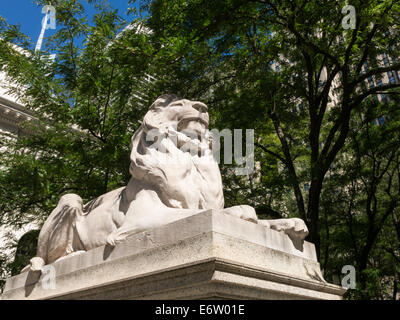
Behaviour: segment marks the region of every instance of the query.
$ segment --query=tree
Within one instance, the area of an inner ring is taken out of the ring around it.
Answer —
[[[152,72],[153,47],[138,18],[131,20],[130,27],[120,33],[129,23],[125,21],[105,1],[89,1],[98,9],[89,22],[81,2],[67,0],[63,1],[37,1],[38,5],[51,4],[56,6],[58,31],[46,41],[44,49],[40,52],[34,52],[31,41],[19,31],[18,27],[5,24],[4,18],[0,18],[0,69],[7,74],[12,84],[9,91],[18,95],[26,108],[34,112],[36,120],[23,124],[18,139],[8,137],[0,138],[6,149],[1,152],[0,190],[1,224],[18,227],[33,221],[40,225],[56,205],[61,195],[68,193],[77,193],[86,201],[127,183],[129,178],[129,146],[132,133],[137,129],[150,101],[154,98],[154,93],[150,91],[151,83],[146,80]],[[48,59],[49,53],[56,53],[55,62]],[[23,266],[12,265],[13,272],[18,272]]]
[[[250,125],[258,131],[258,146],[268,158],[272,156],[285,167],[287,180],[296,201],[297,215],[306,221],[310,231],[309,240],[315,243],[319,257],[320,249],[320,201],[325,177],[336,157],[345,145],[349,134],[351,117],[355,109],[369,97],[378,93],[393,94],[398,91],[399,83],[387,84],[378,87],[368,88],[363,85],[369,77],[382,78],[387,71],[399,71],[398,54],[399,35],[397,30],[400,9],[398,1],[355,1],[356,15],[355,29],[344,29],[342,25],[344,1],[277,1],[259,0],[249,1],[231,0],[210,2],[200,0],[171,2],[162,0],[144,1],[145,8],[150,12],[149,25],[158,37],[176,45],[171,52],[175,62],[170,73],[179,74],[179,81],[166,87],[189,95],[200,96],[209,101],[226,125]],[[381,63],[381,54],[387,54],[392,58],[386,66]],[[262,138],[272,133],[277,137],[272,143]],[[292,109],[301,105],[304,112],[293,113]],[[305,192],[303,184],[309,180],[309,191]],[[280,70],[267,67],[273,62]]]
[[[48,40],[45,52],[33,53],[29,41],[13,26],[8,26],[1,20],[0,63],[11,78],[22,85],[17,91],[24,94],[26,106],[37,114],[39,120],[26,126],[23,136],[16,141],[4,142],[10,150],[0,155],[4,170],[0,171],[0,203],[3,223],[17,226],[36,219],[43,221],[63,193],[77,192],[86,200],[125,184],[128,178],[129,139],[150,102],[161,93],[174,93],[189,99],[198,99],[208,104],[212,128],[251,128],[255,130],[256,171],[250,176],[234,176],[230,165],[221,164],[226,205],[247,204],[253,205],[260,216],[278,217],[297,216],[305,219],[310,231],[309,241],[314,242],[327,280],[339,274],[343,265],[351,264],[357,267],[358,290],[349,292],[349,298],[385,298],[396,295],[399,279],[399,239],[398,187],[399,183],[397,98],[400,84],[396,82],[384,84],[380,82],[387,72],[398,71],[400,1],[354,1],[356,22],[354,30],[342,27],[344,1],[190,0],[141,0],[145,21],[135,20],[132,28],[116,36],[127,22],[121,20],[116,12],[101,1],[90,1],[99,7],[92,24],[88,22],[78,0],[51,1],[57,8],[58,25],[63,26]],[[16,52],[9,43],[17,44],[30,54],[24,55]],[[384,126],[371,125],[380,116],[386,116]],[[53,62],[43,57],[56,51],[57,59]],[[135,32],[143,24],[152,32]],[[150,74],[154,77],[153,82],[141,81]],[[382,93],[389,97],[389,105],[382,101]]]
[[[353,116],[351,120],[349,142],[340,153],[334,166],[330,168],[326,183],[323,191],[321,204],[324,215],[322,219],[324,244],[322,252],[322,264],[329,277],[334,273],[339,274],[342,266],[348,264],[356,266],[358,278],[357,291],[352,294],[365,299],[393,296],[392,292],[387,292],[391,286],[397,293],[396,285],[397,281],[396,260],[398,253],[396,246],[395,224],[391,217],[398,210],[400,197],[399,188],[399,155],[400,149],[398,99],[394,99],[391,103],[383,104],[374,99],[369,99],[368,103],[357,109],[358,113]],[[377,119],[381,119],[381,125],[377,124]]]

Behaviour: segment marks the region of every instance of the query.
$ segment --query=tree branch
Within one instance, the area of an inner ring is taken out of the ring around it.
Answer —
[[[281,161],[282,163],[286,163],[286,160],[282,157],[276,153],[268,149],[264,146],[256,142],[255,145],[256,146],[263,150],[265,152],[275,157]]]
[[[380,86],[375,87],[370,89],[363,93],[357,96],[352,99],[353,100],[350,105],[350,109],[352,109],[359,105],[362,101],[370,95],[377,94],[377,92],[381,92],[382,90],[386,90],[400,87],[400,83],[395,83],[397,84],[388,84]]]

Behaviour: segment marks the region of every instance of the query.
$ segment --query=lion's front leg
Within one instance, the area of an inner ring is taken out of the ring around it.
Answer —
[[[126,213],[125,219],[122,225],[114,231],[109,234],[106,239],[106,243],[111,246],[114,246],[118,243],[125,241],[129,236],[156,226],[162,223],[163,217],[160,213],[162,210],[162,203],[158,197],[157,193],[151,190],[141,190],[135,195],[133,200],[130,203]]]
[[[165,206],[159,198],[157,193],[152,190],[141,190],[136,196],[136,198],[131,202],[122,226],[108,235],[106,240],[107,244],[114,246],[118,243],[125,241],[130,236],[137,233],[164,225],[193,215],[206,210],[204,209],[191,209],[173,208]]]
[[[257,223],[258,219],[255,211],[253,207],[246,205],[237,205],[239,206],[235,206],[223,209],[221,212],[224,213],[249,221],[256,223]]]
[[[114,247],[115,245],[124,241],[131,235],[132,235],[143,231],[147,229],[138,225],[124,224],[126,225],[124,225],[108,235],[106,241],[107,244]]]
[[[266,220],[258,220],[258,223],[274,230],[279,231],[283,231],[291,237],[295,239],[304,240],[306,236],[307,236],[309,232],[307,227],[305,223],[302,219],[296,218],[292,218],[288,219],[284,219]]]
[[[136,211],[132,218],[127,218],[124,225],[108,235],[106,241],[108,245],[113,246],[126,240],[129,236],[154,228],[159,227],[190,216],[205,210],[201,210],[181,209],[158,206],[159,207],[152,207],[145,211]],[[134,205],[132,210],[134,211]]]

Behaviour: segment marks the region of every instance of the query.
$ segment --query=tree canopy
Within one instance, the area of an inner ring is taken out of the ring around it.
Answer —
[[[308,240],[314,243],[327,280],[332,281],[340,275],[343,265],[355,265],[357,272],[357,289],[347,292],[351,298],[392,298],[396,296],[400,279],[399,144],[399,48],[400,1],[352,1],[355,11],[355,28],[343,28],[349,11],[342,11],[347,1],[187,0],[139,0],[142,12],[132,12],[132,21],[125,21],[104,1],[91,1],[98,9],[93,21],[88,21],[79,0],[50,1],[57,9],[58,32],[48,39],[43,52],[33,52],[30,40],[23,36],[16,26],[9,26],[0,18],[0,67],[20,85],[16,90],[24,96],[24,105],[35,113],[38,121],[25,125],[25,133],[16,140],[2,140],[8,149],[0,155],[3,169],[0,173],[0,203],[2,224],[19,225],[38,219],[42,222],[65,192],[79,193],[85,201],[128,182],[129,140],[150,103],[161,93],[174,93],[189,99],[198,99],[208,104],[212,128],[255,129],[256,171],[250,176],[234,176],[230,165],[221,165],[225,188],[226,205],[247,204],[254,206],[259,216],[280,217],[299,217],[305,220],[310,231]],[[17,53],[11,43],[24,48],[28,54]],[[54,62],[45,58],[50,53],[58,54]],[[133,26],[120,33],[129,22]]]

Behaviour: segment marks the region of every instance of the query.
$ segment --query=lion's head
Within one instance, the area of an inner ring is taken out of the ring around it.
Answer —
[[[143,120],[143,127],[146,132],[156,129],[157,130],[164,130],[170,128],[174,128],[178,131],[188,130],[200,132],[208,128],[209,120],[209,116],[207,112],[208,108],[204,103],[196,101],[192,101],[184,99],[180,99],[175,95],[163,95],[154,102],[149,109]]]
[[[185,99],[180,99],[175,95],[162,95],[152,104],[144,118],[140,127],[132,138],[131,147],[131,159],[130,172],[134,180],[147,183],[155,188],[163,202],[170,207],[206,209],[223,209],[223,200],[222,183],[218,165],[214,158],[210,148],[210,138],[208,134],[209,115],[205,104],[197,101],[192,101]]]

